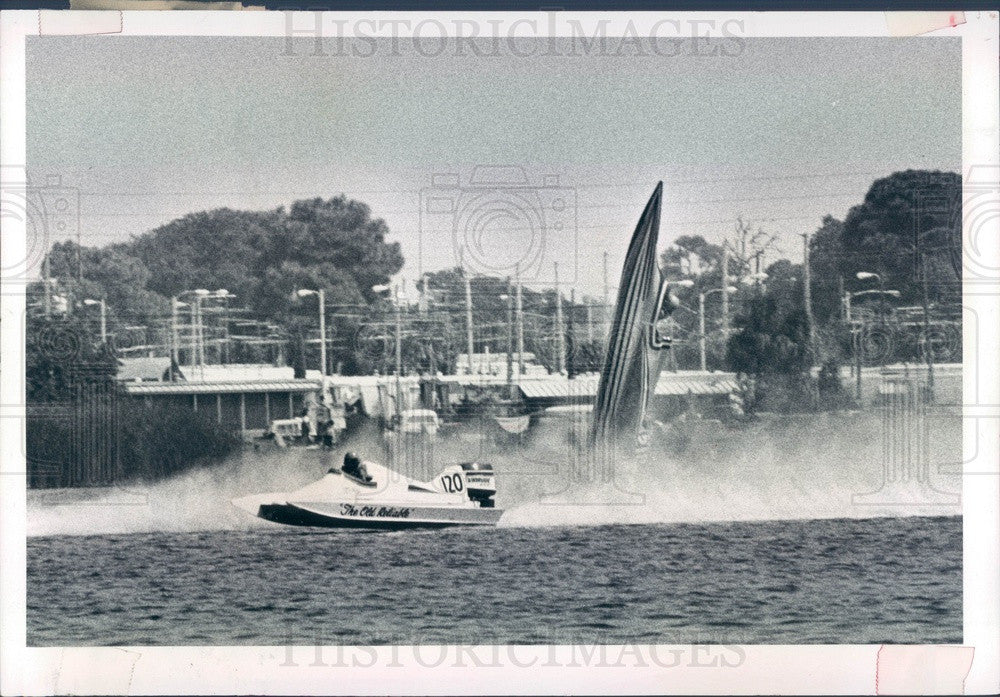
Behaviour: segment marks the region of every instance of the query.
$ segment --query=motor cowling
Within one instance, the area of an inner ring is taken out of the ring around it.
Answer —
[[[466,488],[470,499],[479,503],[482,508],[494,508],[494,497],[496,493],[496,488],[494,472],[492,465],[487,463],[472,462],[474,463],[461,463],[461,467],[465,478]]]
[[[494,508],[494,497],[496,493],[495,477],[492,465],[487,463],[471,462],[450,466],[435,478],[434,483],[437,488],[446,493],[464,494],[484,508]]]

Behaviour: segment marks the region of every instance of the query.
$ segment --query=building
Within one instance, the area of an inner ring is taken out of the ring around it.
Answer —
[[[319,393],[321,381],[304,379],[254,380],[219,382],[123,382],[124,392],[131,398],[142,400],[148,404],[175,405],[210,414],[221,426],[240,431],[245,438],[262,434],[274,419],[292,418],[302,413],[309,395]]]

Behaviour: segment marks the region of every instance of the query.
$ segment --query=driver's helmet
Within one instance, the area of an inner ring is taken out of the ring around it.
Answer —
[[[357,469],[360,464],[360,458],[356,454],[352,452],[345,453],[343,464],[344,468],[349,470],[353,470]]]

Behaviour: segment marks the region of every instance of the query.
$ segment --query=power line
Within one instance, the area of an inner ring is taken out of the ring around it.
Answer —
[[[842,178],[851,177],[890,176],[880,169],[867,171],[825,172],[805,174],[770,175],[717,177],[686,179],[677,179],[663,178],[666,185],[714,183],[750,181],[783,181],[803,179]],[[104,192],[81,191],[79,195],[94,196],[226,196],[239,195],[306,196],[310,198],[323,198],[315,189],[302,190],[250,192],[242,191],[212,191]],[[333,197],[361,194],[419,194],[425,191],[441,190],[441,187],[428,186],[417,189],[354,189],[342,190]],[[570,185],[563,185],[555,188],[582,189],[644,187],[650,186],[649,180],[632,182],[616,182]],[[494,188],[505,188],[501,186],[467,186],[454,188],[475,190]],[[539,189],[545,190],[545,186],[519,186],[514,188]]]

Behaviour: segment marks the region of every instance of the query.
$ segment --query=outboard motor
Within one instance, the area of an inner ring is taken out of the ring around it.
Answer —
[[[493,508],[496,491],[494,472],[492,465],[487,463],[472,462],[459,464],[462,469],[469,498],[479,503],[481,508]]]
[[[472,501],[478,503],[481,508],[494,508],[493,498],[496,493],[496,488],[492,464],[473,462],[450,465],[432,480],[435,488],[443,493],[456,494],[465,494]]]

